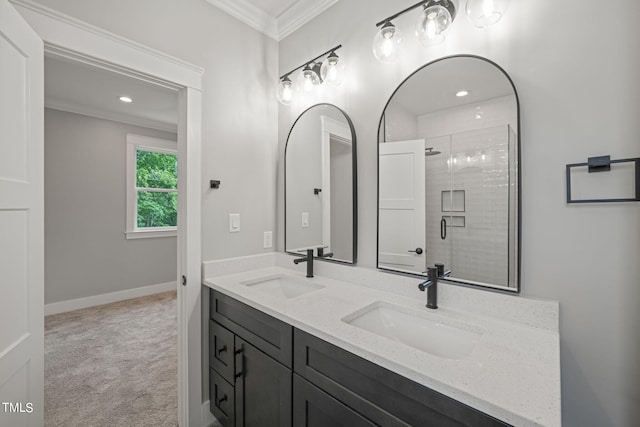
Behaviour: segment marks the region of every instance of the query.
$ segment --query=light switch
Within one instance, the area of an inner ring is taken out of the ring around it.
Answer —
[[[271,248],[273,245],[272,231],[266,231],[264,232],[263,243],[263,247],[266,248]]]
[[[234,214],[229,214],[229,231],[230,233],[239,232],[240,230],[240,214],[236,213],[232,213]]]
[[[308,228],[309,226],[309,213],[307,212],[303,212],[301,216],[301,227],[304,228]]]

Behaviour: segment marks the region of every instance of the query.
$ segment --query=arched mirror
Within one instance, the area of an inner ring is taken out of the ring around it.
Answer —
[[[308,249],[321,248],[325,260],[354,264],[356,260],[357,228],[356,224],[357,212],[356,177],[356,134],[350,119],[345,112],[331,104],[318,104],[304,111],[297,119],[290,130],[285,149],[285,252],[300,254]]]
[[[496,64],[481,57],[462,55],[439,59],[417,70],[398,87],[386,105],[379,125],[378,164],[378,268],[422,276],[427,268],[439,263],[452,271],[447,280],[519,292],[520,203],[519,199],[520,171],[519,105],[516,90],[509,76]]]

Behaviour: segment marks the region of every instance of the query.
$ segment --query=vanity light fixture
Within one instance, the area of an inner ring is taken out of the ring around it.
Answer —
[[[127,96],[120,96],[119,99],[121,102],[126,103],[132,103],[133,101],[133,99],[131,97]]]
[[[402,33],[391,21],[419,7],[423,8],[416,25],[415,35],[420,44],[427,47],[443,42],[457,13],[457,0],[423,0],[377,23],[376,27],[380,28],[374,37],[373,46],[373,54],[379,61],[388,63],[395,62],[398,57],[399,47],[402,40]],[[506,11],[509,0],[467,0],[465,10],[467,17],[472,24],[479,28],[485,28],[498,22]]]
[[[291,70],[280,77],[277,90],[277,100],[284,105],[288,105],[292,102],[297,85],[300,90],[307,92],[312,92],[318,86],[324,83],[331,86],[336,86],[342,83],[344,77],[345,67],[344,60],[337,55],[336,51],[340,49],[343,45],[339,45],[331,49]],[[302,70],[296,79],[296,83],[291,79],[291,75],[302,68]],[[325,57],[325,61],[318,61]]]

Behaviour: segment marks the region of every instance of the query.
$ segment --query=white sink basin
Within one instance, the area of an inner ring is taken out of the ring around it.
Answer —
[[[377,302],[345,317],[342,321],[357,327],[439,357],[453,359],[461,359],[469,355],[473,350],[484,332],[483,328],[444,317],[435,313],[428,313],[426,307],[424,313],[382,302]]]
[[[289,299],[317,290],[324,288],[324,286],[319,284],[292,277],[281,275],[276,275],[241,282],[241,284],[261,292],[270,294],[270,295],[285,299]]]

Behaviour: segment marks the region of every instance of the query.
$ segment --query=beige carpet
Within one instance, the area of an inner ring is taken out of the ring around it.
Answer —
[[[45,317],[45,423],[47,427],[62,426],[121,427],[142,426],[177,426],[177,350],[176,291]]]

